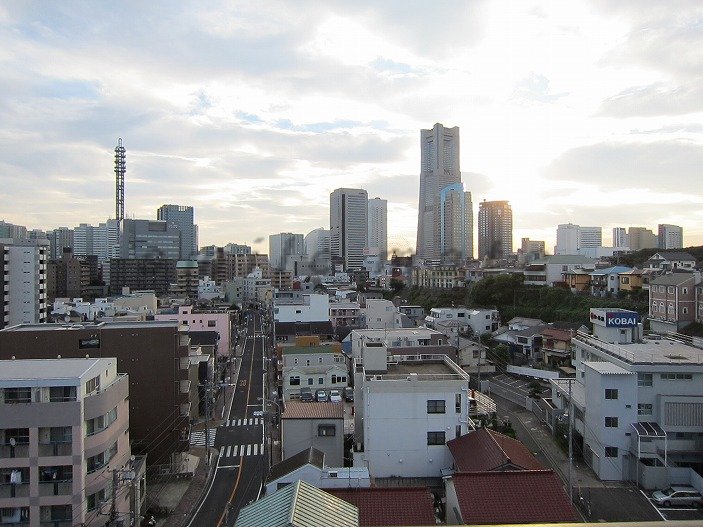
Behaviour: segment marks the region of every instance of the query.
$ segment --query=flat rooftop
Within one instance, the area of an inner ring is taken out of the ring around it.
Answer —
[[[24,381],[47,380],[75,380],[79,379],[92,369],[97,373],[104,369],[104,365],[97,369],[100,363],[116,362],[116,358],[67,358],[65,359],[28,359],[6,360],[0,361],[0,381]]]
[[[571,393],[573,402],[577,407],[584,408],[586,403],[585,396],[585,389],[583,384],[574,379],[560,378],[555,379],[550,379],[550,383],[556,386],[561,393],[568,396],[569,390],[569,384],[571,384]]]
[[[120,329],[125,328],[164,327],[178,327],[179,323],[175,320],[161,321],[150,321],[109,322],[65,324],[60,323],[22,324],[8,327],[0,331],[11,332],[26,332],[49,331],[64,331],[89,329]]]
[[[436,363],[412,363],[388,364],[388,375],[407,375],[412,373],[416,373],[419,375],[444,374],[456,374],[457,372],[446,364],[438,362]]]
[[[572,338],[574,343],[582,342],[598,349],[612,356],[632,364],[667,364],[696,365],[703,366],[703,349],[698,348],[679,340],[665,337],[645,337],[642,342],[616,345],[605,342],[591,335],[579,333]]]

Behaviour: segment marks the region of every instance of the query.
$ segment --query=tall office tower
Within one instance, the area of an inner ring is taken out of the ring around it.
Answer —
[[[304,238],[302,234],[284,233],[269,235],[269,261],[272,269],[281,270],[285,269],[287,261],[289,256],[299,256],[304,254]]]
[[[197,225],[194,224],[194,210],[192,206],[170,205],[162,205],[157,211],[157,220],[160,220],[177,225],[181,233],[180,252],[180,260],[196,260],[198,252],[198,236]]]
[[[73,249],[74,245],[74,230],[66,227],[60,227],[58,228],[47,232],[47,238],[49,239],[50,247],[50,259],[59,259],[63,257],[63,248],[68,248]]]
[[[513,228],[512,211],[508,201],[484,201],[479,204],[478,221],[478,258],[482,260],[486,257],[490,259],[495,259],[504,258],[512,254],[512,232]]]
[[[27,228],[24,226],[17,225],[0,220],[0,239],[6,239],[10,238],[18,240],[21,239],[27,239],[28,237]]]
[[[119,221],[124,220],[124,180],[126,169],[126,151],[123,145],[121,138],[119,138],[118,143],[115,149],[115,155],[114,168],[116,180],[116,213],[115,218]]]
[[[649,229],[642,227],[629,227],[628,234],[629,247],[631,251],[636,251],[648,248],[658,248],[658,237]]]
[[[317,228],[306,235],[304,239],[304,249],[308,259],[312,260],[318,258],[330,259],[330,231],[323,228]]]
[[[26,240],[0,239],[0,284],[5,284],[0,290],[0,307],[2,315],[0,319],[0,328],[26,323],[37,323],[46,322],[48,313],[47,294],[47,267],[49,248],[49,243],[47,239]]]
[[[367,245],[368,223],[368,195],[366,190],[360,189],[340,188],[333,191],[330,196],[330,232],[331,258],[343,262],[345,269],[356,270],[361,269],[364,257],[364,249]]]
[[[612,246],[615,248],[628,248],[629,246],[628,238],[626,230],[624,227],[613,227],[612,242]]]
[[[579,245],[579,231],[580,227],[577,225],[569,223],[570,224],[562,224],[558,225],[556,234],[557,242],[554,251],[555,255],[575,255],[578,253]]]
[[[588,248],[602,247],[602,227],[591,227],[579,226],[579,249]]]
[[[93,247],[93,242],[94,228],[91,224],[81,223],[80,225],[74,228],[74,242],[73,251],[76,256],[85,256],[94,254]]]
[[[180,231],[175,225],[162,221],[158,221],[135,219],[124,219],[121,223],[120,231],[119,258],[135,258],[139,259],[162,258],[178,261],[180,253]]]
[[[678,249],[683,248],[683,229],[679,226],[668,224],[658,224],[658,245],[660,249]]]
[[[458,127],[446,128],[437,122],[431,130],[421,130],[421,167],[419,197],[417,238],[416,253],[421,258],[441,259],[440,194],[443,189],[452,184],[461,182],[460,163],[460,140]]]
[[[473,214],[471,192],[464,192],[463,183],[453,183],[440,191],[440,253],[443,263],[465,263],[467,259],[473,258]]]
[[[387,200],[376,197],[368,201],[368,220],[367,247],[370,253],[379,255],[384,262],[387,258]]]

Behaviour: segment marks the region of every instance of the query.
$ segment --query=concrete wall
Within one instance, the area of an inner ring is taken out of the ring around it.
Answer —
[[[343,466],[344,442],[344,424],[343,419],[282,419],[282,459],[286,459],[308,448],[313,447],[325,453],[325,463],[332,466]],[[335,425],[335,436],[320,436],[318,430],[320,425]]]

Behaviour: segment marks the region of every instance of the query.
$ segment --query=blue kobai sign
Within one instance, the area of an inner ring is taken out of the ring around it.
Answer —
[[[619,311],[617,312],[606,312],[606,327],[618,327],[622,328],[631,327],[636,327],[640,321],[640,315],[636,312],[627,312]]]

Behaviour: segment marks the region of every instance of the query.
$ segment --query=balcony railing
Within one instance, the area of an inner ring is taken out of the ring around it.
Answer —
[[[8,445],[0,445],[0,458],[25,458],[29,456],[29,445],[25,444],[19,444],[14,446]]]
[[[41,482],[39,485],[39,490],[40,496],[65,495],[71,495],[73,492],[73,484],[71,480],[64,481]]]
[[[40,443],[38,446],[39,456],[61,456],[72,455],[72,442],[52,442],[50,443]]]
[[[22,498],[29,497],[29,488],[30,486],[27,481],[26,483],[14,484],[9,483],[5,484],[0,484],[0,498],[16,498],[14,497]]]

